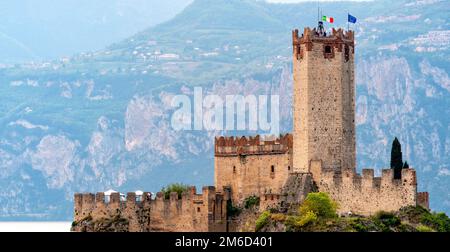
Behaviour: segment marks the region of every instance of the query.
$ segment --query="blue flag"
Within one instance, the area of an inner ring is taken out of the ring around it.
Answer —
[[[352,23],[356,23],[357,19],[357,18],[349,14],[348,15],[348,22]]]

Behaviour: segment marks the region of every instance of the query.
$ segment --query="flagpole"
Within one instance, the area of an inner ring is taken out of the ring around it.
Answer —
[[[317,22],[321,21],[320,20],[319,15],[319,1],[317,1]]]
[[[350,24],[349,19],[349,12],[347,9],[347,24],[348,28],[347,26],[347,31],[349,31],[349,22]]]

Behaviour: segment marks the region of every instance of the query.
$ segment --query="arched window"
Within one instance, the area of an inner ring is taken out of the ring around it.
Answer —
[[[275,168],[273,164],[271,167],[271,173],[274,173],[275,172]]]
[[[292,170],[291,169],[290,165],[289,167],[288,165],[288,171]]]

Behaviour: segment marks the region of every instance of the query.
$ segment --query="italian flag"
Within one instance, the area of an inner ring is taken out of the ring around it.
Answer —
[[[334,18],[332,17],[323,16],[322,19],[322,21],[327,21],[325,22],[333,23],[334,22]]]

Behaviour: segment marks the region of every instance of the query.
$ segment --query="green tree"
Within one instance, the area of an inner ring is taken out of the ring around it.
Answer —
[[[300,216],[304,216],[311,215],[311,212],[315,214],[318,218],[333,218],[337,216],[336,211],[338,207],[336,202],[333,201],[326,193],[322,192],[316,192],[314,193],[309,193],[299,209]]]
[[[396,136],[392,144],[391,155],[391,159],[390,163],[391,169],[395,170],[394,171],[394,179],[401,179],[401,169],[403,168],[402,153],[401,149],[401,145]]]
[[[183,184],[179,183],[175,183],[162,188],[161,191],[162,192],[164,193],[164,197],[165,199],[169,199],[170,198],[170,194],[171,192],[175,192],[178,194],[178,198],[181,199],[181,197],[182,193],[188,191],[188,190],[190,186],[188,185]]]
[[[408,169],[409,167],[409,165],[407,161],[406,160],[403,166],[403,169]]]

